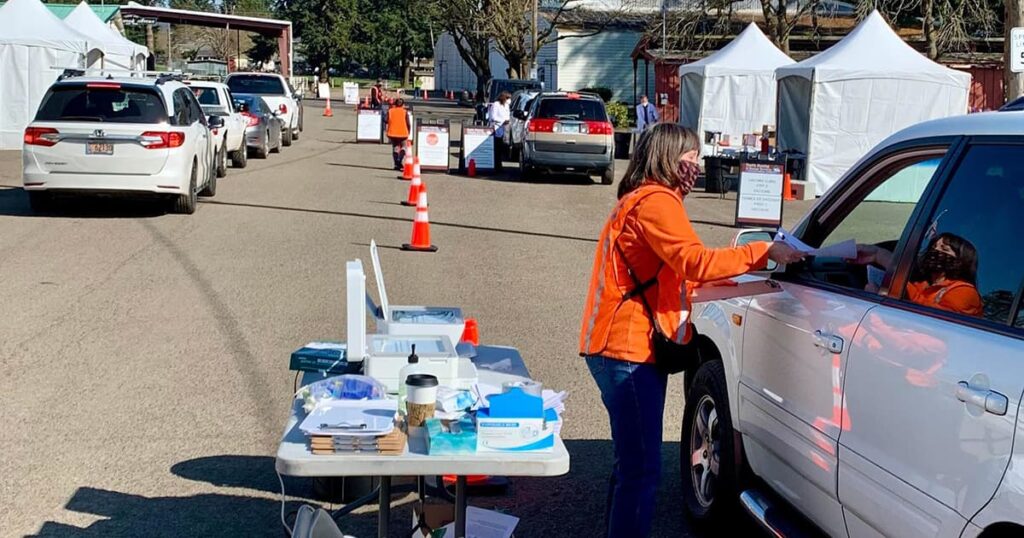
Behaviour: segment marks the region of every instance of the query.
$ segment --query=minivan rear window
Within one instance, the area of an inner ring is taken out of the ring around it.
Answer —
[[[201,87],[191,87],[198,100],[201,105],[208,106],[206,105],[215,106],[220,105],[219,93],[215,88]]]
[[[243,93],[263,95],[282,95],[287,94],[280,78],[274,76],[244,75],[235,75],[227,79],[227,84],[230,90],[234,93]]]
[[[603,104],[599,101],[587,99],[547,98],[540,101],[536,118],[586,121],[608,121]]]
[[[167,122],[168,118],[166,108],[160,96],[153,90],[140,87],[136,88],[111,86],[100,88],[91,88],[86,85],[76,86],[53,87],[44,97],[36,116],[36,121],[61,121],[154,124]]]

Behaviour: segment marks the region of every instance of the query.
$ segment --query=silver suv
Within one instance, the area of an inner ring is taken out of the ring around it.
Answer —
[[[608,117],[603,100],[596,96],[571,92],[540,93],[528,111],[513,111],[515,118],[527,121],[520,157],[521,178],[526,179],[541,171],[561,172],[576,172],[600,175],[602,184],[611,185],[614,178],[614,128]]]

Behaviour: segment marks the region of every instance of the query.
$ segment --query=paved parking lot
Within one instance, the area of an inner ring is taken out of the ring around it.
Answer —
[[[426,174],[435,254],[405,253],[395,248],[409,240],[413,210],[399,205],[408,188],[390,169],[389,146],[355,144],[355,120],[351,110],[335,107],[335,118],[321,118],[320,103],[307,103],[306,130],[296,144],[265,161],[250,160],[246,170],[230,170],[213,199],[203,200],[195,216],[165,214],[162,206],[125,200],[76,200],[51,215],[33,215],[20,188],[20,154],[0,151],[0,352],[2,405],[0,409],[0,536],[280,536],[278,486],[272,461],[288,410],[293,380],[287,365],[290,351],[313,338],[344,338],[344,261],[359,257],[368,262],[368,243],[377,240],[393,302],[460,306],[479,321],[483,341],[518,346],[534,377],[570,393],[563,436],[573,458],[571,474],[557,479],[516,479],[508,497],[470,499],[473,504],[504,509],[523,518],[517,536],[592,536],[602,520],[611,452],[607,420],[595,386],[576,350],[577,333],[597,232],[615,198],[614,189],[577,178],[553,178],[526,184],[504,178],[473,178]],[[679,507],[678,444],[682,404],[681,379],[673,379],[666,415],[665,473],[654,536],[689,536]],[[726,245],[730,239],[735,200],[695,192],[686,202],[692,221],[708,245]],[[346,520],[345,533],[370,537],[376,511],[371,507]],[[306,481],[288,480],[288,491],[300,500],[312,494]],[[795,222],[810,204],[786,204],[786,222]],[[408,499],[394,521],[409,522]]]

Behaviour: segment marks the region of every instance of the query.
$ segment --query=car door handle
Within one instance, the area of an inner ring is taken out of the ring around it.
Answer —
[[[827,333],[821,330],[816,330],[814,333],[814,345],[835,354],[839,354],[843,352],[845,342],[842,337]]]
[[[1002,416],[1006,414],[1008,409],[1008,400],[1006,396],[998,392],[987,389],[973,388],[967,381],[960,381],[957,386],[956,393],[957,398],[962,402],[982,408],[987,412],[998,416]]]

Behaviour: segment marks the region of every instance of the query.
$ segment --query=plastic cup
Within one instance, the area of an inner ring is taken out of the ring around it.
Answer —
[[[409,427],[422,427],[426,420],[434,416],[436,405],[438,382],[437,377],[427,374],[411,374],[405,380],[407,394],[406,403],[407,415],[406,419]]]

